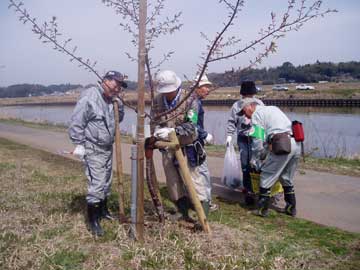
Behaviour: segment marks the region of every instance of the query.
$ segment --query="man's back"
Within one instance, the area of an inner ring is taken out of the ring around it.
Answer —
[[[260,125],[265,131],[266,136],[280,133],[287,132],[291,133],[291,121],[278,107],[274,106],[257,106],[255,111],[252,116],[252,121],[253,125]]]

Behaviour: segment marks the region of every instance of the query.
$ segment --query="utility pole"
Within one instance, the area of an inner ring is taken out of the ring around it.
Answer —
[[[143,242],[144,240],[144,145],[145,141],[144,132],[144,123],[145,113],[144,115],[145,103],[144,97],[145,93],[145,61],[146,51],[145,47],[146,31],[147,7],[147,0],[140,0],[139,11],[139,23],[138,27],[139,29],[138,52],[138,86],[137,129],[137,200],[136,223],[136,237],[138,241]]]

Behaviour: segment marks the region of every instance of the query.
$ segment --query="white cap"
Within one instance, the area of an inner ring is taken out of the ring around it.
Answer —
[[[257,99],[255,98],[244,98],[239,100],[239,110],[238,114],[241,115],[243,114],[243,110],[246,106],[251,104],[254,103],[259,104]]]
[[[169,93],[173,92],[177,90],[181,84],[181,80],[175,73],[175,72],[168,70],[163,70],[156,74],[155,80],[157,84],[156,87],[156,91],[160,93]]]
[[[202,74],[204,75],[202,76],[200,81],[199,82],[198,87],[200,87],[204,85],[212,85],[212,84],[208,79],[207,75],[206,74]],[[196,83],[199,77],[199,75],[197,75],[194,81],[194,83]]]

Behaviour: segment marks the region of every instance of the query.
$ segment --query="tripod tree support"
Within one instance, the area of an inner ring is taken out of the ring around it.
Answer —
[[[184,156],[180,147],[178,139],[175,132],[169,133],[170,143],[161,142],[157,142],[156,145],[158,148],[162,148],[166,147],[170,149],[174,149],[176,158],[179,164],[180,173],[183,179],[185,185],[189,194],[191,200],[193,204],[198,217],[200,223],[203,229],[207,234],[211,235],[211,230],[207,220],[203,209],[195,190],[187,163],[186,159]]]
[[[119,202],[119,219],[120,223],[126,223],[127,221],[125,214],[124,205],[125,207],[124,192],[124,186],[122,161],[121,150],[121,138],[119,124],[119,105],[116,99],[113,103],[114,108],[115,126],[115,145],[116,165],[118,182]]]

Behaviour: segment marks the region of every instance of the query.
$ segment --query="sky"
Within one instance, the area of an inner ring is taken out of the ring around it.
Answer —
[[[70,45],[77,46],[79,55],[97,62],[97,69],[102,76],[108,70],[117,70],[128,75],[130,80],[137,80],[137,65],[126,57],[126,52],[136,56],[136,50],[131,43],[130,35],[123,31],[119,24],[124,22],[123,17],[115,13],[114,9],[107,7],[99,0],[24,0],[25,7],[32,17],[36,17],[38,22],[49,21],[53,15],[57,17],[59,29],[65,38],[72,38]],[[97,77],[69,61],[69,57],[52,49],[51,45],[41,43],[36,35],[32,33],[30,24],[22,24],[12,9],[8,9],[9,0],[0,0],[0,87],[23,83],[36,83],[45,85],[65,83],[86,84],[97,82]],[[277,42],[278,49],[276,53],[269,56],[259,67],[273,67],[288,61],[297,66],[318,61],[340,62],[345,61],[360,61],[360,15],[360,0],[323,0],[323,8],[337,9],[339,13],[333,13],[306,23],[299,32],[291,32]],[[201,56],[206,50],[207,43],[201,37],[200,32],[206,33],[208,37],[213,37],[221,28],[227,17],[227,10],[216,0],[167,0],[161,16],[170,16],[176,12],[182,11],[181,21],[184,25],[181,30],[156,41],[155,46],[150,55],[154,62],[159,61],[164,53],[171,51],[175,52],[171,59],[162,65],[160,69],[172,69],[182,78],[193,78],[202,61]],[[236,21],[228,33],[242,39],[243,44],[256,37],[260,28],[269,25],[271,11],[279,15],[287,8],[287,0],[247,0]],[[233,68],[246,67],[255,54],[250,52],[233,59],[212,63],[207,72],[222,72]]]

